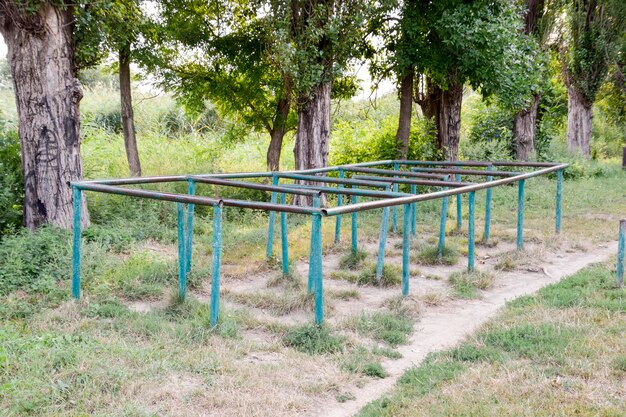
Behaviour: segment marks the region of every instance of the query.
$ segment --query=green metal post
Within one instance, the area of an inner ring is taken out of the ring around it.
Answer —
[[[524,192],[525,180],[521,179],[518,183],[518,202],[517,225],[517,250],[523,250],[523,233],[524,211]]]
[[[393,206],[392,227],[392,229],[393,233],[397,233],[397,224],[398,210],[398,206]],[[398,183],[394,183],[393,186],[393,190],[394,192],[398,192]],[[394,163],[394,168],[393,166],[394,171],[398,171],[400,166],[396,163]],[[395,179],[398,176],[394,176]]]
[[[442,206],[440,220],[440,226],[438,246],[438,256],[439,258],[443,257],[443,253],[444,251],[445,245],[446,225],[447,221],[448,205],[449,197],[447,196],[442,199]],[[443,189],[447,191],[447,187]]]
[[[335,238],[334,240],[336,244],[340,242],[341,230],[342,215],[341,214],[336,216],[335,233]],[[338,194],[337,199],[337,205],[338,207],[343,205],[343,196],[342,194]],[[339,168],[339,178],[344,178],[345,176],[344,170],[341,168]],[[343,184],[339,184],[337,188],[344,188]]]
[[[457,208],[456,206],[457,212],[457,229],[460,230],[462,229],[462,195],[458,194],[456,198]],[[456,178],[457,183],[461,181],[461,174],[456,174],[455,178]],[[457,168],[459,168],[458,165]]]
[[[492,188],[488,188],[486,191],[486,200],[485,217],[485,221],[483,238],[483,242],[487,242],[489,238],[490,232],[491,207],[492,195]],[[492,171],[494,166],[490,165],[487,168],[488,171]],[[493,176],[488,176],[487,181],[489,182],[493,180]]]
[[[417,203],[412,203],[411,206],[412,213],[411,218],[411,235],[414,236],[416,235],[416,209]],[[414,183],[411,186],[411,194],[416,195],[417,193],[417,187]]]
[[[210,317],[210,322],[213,327],[217,324],[219,316],[220,290],[221,263],[222,243],[222,208],[219,204],[213,205],[213,229],[212,252],[212,277],[211,294]]]
[[[182,203],[177,203],[177,213],[178,235],[178,255],[179,277],[179,300],[184,301],[186,297],[187,282],[187,270],[186,272],[187,259],[186,248],[187,250],[185,228],[185,205]]]
[[[315,317],[315,323],[319,325],[323,323],[324,318],[323,303],[322,263],[322,240],[321,215],[316,213],[312,215],[312,223],[311,248],[309,266],[309,277],[314,283]]]
[[[281,220],[281,235],[282,257],[282,271],[285,276],[289,274],[289,266],[288,243],[288,235],[287,212],[280,212]],[[280,193],[280,203],[285,206],[286,203],[286,193]]]
[[[557,170],[557,180],[556,203],[556,217],[555,221],[556,225],[556,232],[557,234],[561,232],[561,227],[562,205],[562,192],[563,174],[563,170]]]
[[[351,243],[352,255],[356,255],[358,248],[358,212],[353,212],[351,218]],[[357,203],[357,196],[353,194],[351,200],[353,205]]]
[[[185,252],[186,254],[186,273],[189,274],[191,270],[192,259],[193,235],[193,230],[194,214],[195,204],[187,204],[187,213],[186,246]],[[192,179],[188,179],[188,195],[195,195],[196,187],[196,182]]]
[[[80,299],[81,269],[81,233],[82,211],[82,190],[75,186],[72,187],[73,195],[73,246],[72,269],[72,298],[76,300]]]
[[[619,226],[618,249],[617,261],[616,270],[616,279],[617,285],[621,287],[624,283],[624,268],[626,245],[626,220],[621,220]]]
[[[375,277],[378,282],[382,277],[384,264],[385,252],[387,236],[389,225],[389,206],[383,208],[379,246]]]
[[[469,193],[469,208],[468,231],[468,271],[471,272],[474,270],[475,258],[475,207],[475,192],[473,191]]]
[[[274,232],[275,224],[275,217],[276,213],[273,211],[269,211],[269,218],[268,235],[266,251],[266,256],[269,260],[273,255]],[[275,204],[277,200],[277,195],[276,191],[271,193],[271,198],[270,203]],[[278,185],[279,177],[274,174],[272,176],[272,185]]]
[[[310,295],[315,290],[316,282],[316,270],[315,266],[311,263],[317,257],[316,250],[317,250],[315,246],[317,243],[316,239],[318,239],[316,236],[320,234],[319,239],[321,241],[321,229],[316,231],[316,227],[320,227],[321,219],[317,219],[320,223],[316,223],[316,217],[317,216],[313,215],[312,220],[312,232],[311,236],[310,257],[309,271],[307,287],[307,291]],[[320,207],[320,196],[313,196],[313,207]],[[321,247],[320,249],[320,258],[321,256]]]
[[[402,296],[408,296],[409,292],[410,264],[409,262],[410,258],[410,223],[411,209],[410,204],[405,204],[403,212],[403,242],[402,265]]]

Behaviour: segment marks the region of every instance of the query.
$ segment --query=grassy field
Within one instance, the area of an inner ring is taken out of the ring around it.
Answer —
[[[400,379],[393,393],[371,403],[359,413],[359,417],[408,416],[623,416],[626,409],[625,383],[626,377],[626,291],[615,287],[615,279],[611,269],[612,265],[599,264],[583,270],[557,284],[544,288],[535,296],[522,297],[508,304],[505,310],[476,334],[454,349],[431,355],[420,366],[409,369]]]
[[[208,300],[210,293],[211,211],[197,207],[194,240],[194,266],[189,281],[189,301],[179,304],[175,295],[177,284],[175,204],[87,194],[92,224],[83,234],[83,297],[80,302],[70,302],[71,233],[47,227],[35,233],[21,230],[0,240],[0,412],[9,416],[160,416],[216,415],[225,416],[260,415],[284,416],[306,414],[321,404],[350,402],[354,389],[389,375],[383,363],[401,358],[397,348],[408,342],[425,310],[480,297],[498,284],[503,273],[541,267],[543,252],[583,253],[616,237],[617,220],[626,213],[626,174],[615,161],[583,163],[572,157],[563,190],[563,234],[554,238],[555,177],[527,180],[525,234],[528,249],[520,254],[514,251],[517,187],[504,187],[494,190],[491,242],[477,246],[478,274],[465,275],[467,230],[455,231],[454,201],[449,210],[446,265],[432,264],[440,211],[440,201],[418,204],[418,234],[412,242],[412,297],[399,299],[399,236],[391,235],[386,251],[385,288],[370,285],[380,223],[380,211],[359,214],[359,242],[363,253],[356,259],[348,259],[349,219],[345,218],[341,245],[333,245],[334,219],[324,219],[323,230],[327,325],[320,327],[311,326],[313,304],[305,289],[311,223],[305,216],[289,215],[291,277],[282,277],[276,260],[265,260],[268,214],[227,208],[225,212],[221,322],[214,328],[209,324]],[[202,172],[263,170],[265,140],[252,134],[240,140],[228,140],[224,125],[203,132],[185,127],[189,123],[167,97],[152,99],[138,95],[136,107],[140,151],[146,175]],[[121,136],[106,127],[117,97],[110,93],[87,94],[83,107],[83,157],[87,178],[126,176],[127,170]],[[496,366],[509,360],[534,361],[509,350],[492,361],[476,361],[480,365]],[[268,194],[220,189],[220,194],[236,198],[270,199]],[[468,360],[454,359],[453,365],[440,371],[452,377],[473,366]],[[477,193],[477,241],[482,235],[485,192]],[[602,292],[590,277],[589,289],[579,288],[599,303]],[[395,114],[395,101],[380,110],[381,121]],[[283,168],[294,165],[291,152],[285,151]],[[545,355],[527,366],[536,366],[534,377],[542,368]],[[607,290],[623,310],[621,294]],[[197,193],[207,195],[215,191],[203,186]],[[528,313],[528,327],[540,319]],[[181,188],[158,185],[158,189],[185,191]],[[569,341],[576,340],[575,331],[566,330]],[[438,378],[438,368],[432,368],[432,378]],[[496,352],[499,341],[487,347]],[[10,98],[0,91],[0,101]],[[274,253],[280,254],[278,237]]]

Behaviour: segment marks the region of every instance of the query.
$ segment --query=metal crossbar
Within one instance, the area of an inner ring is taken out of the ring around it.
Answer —
[[[403,260],[402,295],[409,294],[409,236],[416,234],[416,203],[440,198],[442,202],[438,247],[439,257],[444,253],[449,197],[456,196],[457,208],[457,228],[462,228],[462,195],[468,194],[468,270],[474,270],[475,214],[475,192],[486,189],[484,241],[488,241],[491,219],[492,188],[514,183],[518,184],[517,233],[517,249],[523,249],[524,194],[526,180],[541,175],[557,173],[555,224],[556,234],[561,231],[562,193],[563,171],[569,164],[541,162],[479,161],[426,161],[386,160],[302,170],[270,172],[219,173],[78,181],[71,184],[73,189],[74,229],[72,283],[72,295],[74,299],[80,298],[81,202],[83,192],[88,191],[175,202],[177,206],[179,262],[179,298],[184,299],[186,295],[186,281],[192,265],[192,242],[195,205],[213,206],[213,230],[211,316],[211,325],[218,325],[222,236],[222,213],[224,207],[269,211],[269,222],[266,255],[273,258],[275,215],[280,212],[282,268],[284,274],[289,274],[287,213],[312,215],[311,245],[308,290],[315,295],[315,321],[319,324],[323,322],[322,238],[322,218],[335,217],[335,243],[340,242],[342,214],[351,214],[351,251],[356,254],[358,248],[358,212],[382,208],[382,216],[376,274],[377,281],[382,277],[391,209],[391,230],[397,231],[398,207],[403,206]],[[270,193],[270,202],[225,198],[219,195],[223,187],[250,189]],[[142,185],[188,182],[187,194],[166,192],[137,188]],[[290,204],[286,195],[306,196],[304,206]],[[196,195],[198,185],[214,188],[213,195],[208,196]],[[532,170],[528,172],[497,171],[494,167],[512,167]],[[326,194],[336,196],[336,205],[328,204],[320,206]],[[427,192],[418,192],[418,186],[428,186]],[[462,181],[463,176],[472,176],[472,182]],[[344,204],[343,195],[350,197],[348,204]],[[484,183],[474,181],[486,176]],[[359,202],[359,197],[371,200]]]

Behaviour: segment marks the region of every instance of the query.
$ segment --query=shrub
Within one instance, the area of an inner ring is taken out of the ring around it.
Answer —
[[[4,130],[3,123],[0,118],[0,205],[3,209],[0,212],[0,236],[14,229],[20,225],[22,221],[22,203],[24,196],[24,187],[18,133],[14,130]]]
[[[315,354],[334,353],[342,350],[344,339],[339,336],[335,336],[331,335],[329,328],[324,326],[312,325],[306,325],[290,330],[283,338],[283,343],[287,346],[309,354]]]

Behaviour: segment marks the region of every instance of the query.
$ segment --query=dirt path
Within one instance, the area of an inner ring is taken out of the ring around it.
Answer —
[[[592,263],[603,261],[616,252],[616,243],[612,242],[594,248],[584,253],[573,253],[547,254],[541,263],[544,270],[539,272],[528,272],[516,271],[508,273],[499,272],[497,286],[483,293],[483,298],[478,300],[461,300],[448,302],[443,307],[426,309],[419,321],[408,345],[402,346],[397,350],[404,356],[400,359],[384,361],[383,365],[389,376],[384,379],[372,381],[361,388],[354,388],[350,390],[356,399],[345,403],[338,403],[331,401],[320,405],[309,415],[314,416],[335,417],[352,416],[368,403],[382,396],[393,388],[397,380],[407,369],[420,363],[428,353],[452,347],[493,317],[506,302],[515,298],[532,293],[545,286],[574,273]]]

